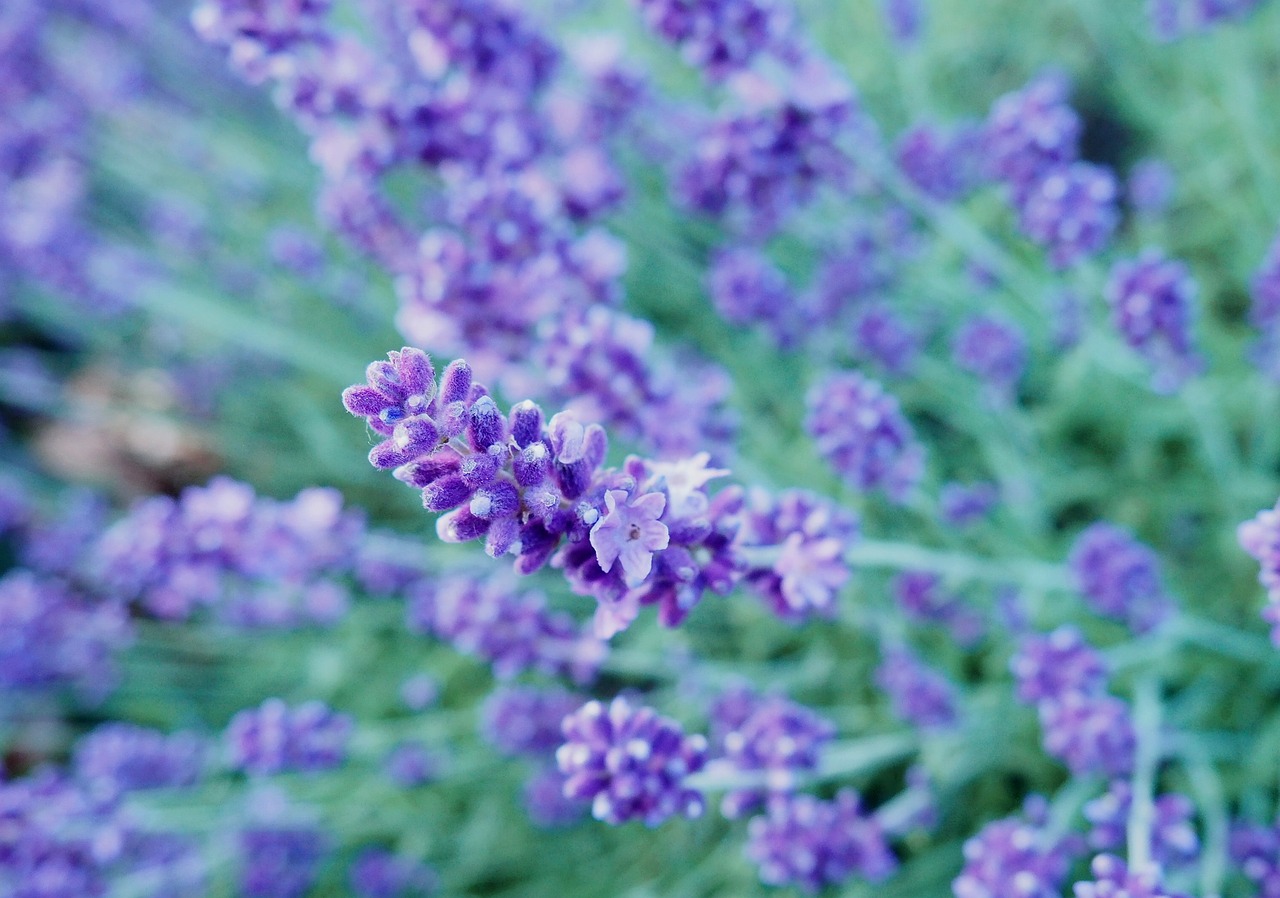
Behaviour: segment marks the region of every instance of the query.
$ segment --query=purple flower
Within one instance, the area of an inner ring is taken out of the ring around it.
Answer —
[[[776,796],[769,801],[767,815],[752,819],[748,826],[747,857],[759,866],[760,880],[767,885],[780,886],[795,885],[811,895],[830,885],[838,885],[855,876],[874,882],[883,881],[897,869],[897,860],[887,844],[884,832],[874,817],[864,813],[857,793],[846,788],[838,793],[833,801],[825,802],[806,794]]]
[[[855,372],[830,375],[809,392],[806,428],[815,440],[818,451],[851,486],[862,491],[882,490],[894,503],[903,504],[923,474],[924,453],[895,398],[885,392],[880,384]]]
[[[593,678],[607,647],[590,633],[586,633],[565,613],[548,610],[543,593],[520,589],[509,576],[478,577],[455,575],[424,583],[412,594],[407,610],[407,624],[411,632],[429,633],[450,642],[458,651],[489,661],[496,676],[504,680],[531,669],[584,681]]]
[[[1174,393],[1188,380],[1204,368],[1203,360],[1195,347],[1192,329],[1195,312],[1196,284],[1184,262],[1166,260],[1158,249],[1147,249],[1137,258],[1118,262],[1113,266],[1105,290],[1105,296],[1111,308],[1113,323],[1127,343],[1148,361],[1153,368],[1152,389],[1159,393]]]
[[[629,496],[625,490],[610,490],[605,493],[606,512],[596,521],[590,532],[590,540],[601,568],[607,574],[615,562],[620,562],[627,586],[634,588],[644,581],[652,570],[653,554],[667,547],[670,541],[668,527],[659,520],[666,506],[666,496],[660,492]]]
[[[1254,274],[1250,284],[1251,304],[1249,318],[1251,325],[1260,332],[1261,337],[1252,349],[1252,360],[1269,379],[1280,381],[1280,236],[1272,242],[1258,270]]]
[[[812,616],[833,617],[836,613],[838,595],[851,576],[850,568],[844,557],[858,537],[858,521],[854,515],[822,497],[804,491],[792,490],[773,495],[761,490],[754,490],[748,495],[743,524],[737,538],[738,545],[747,549],[770,547],[775,553],[769,564],[751,562],[751,551],[745,552],[749,565],[744,578],[764,599],[773,612],[788,622],[800,622]]]
[[[1168,865],[1184,863],[1194,859],[1199,851],[1199,840],[1192,822],[1195,809],[1191,800],[1182,794],[1172,793],[1155,797],[1154,802],[1154,816],[1151,831],[1151,850],[1153,858],[1160,864]],[[1084,808],[1084,817],[1093,826],[1088,836],[1090,846],[1095,850],[1114,850],[1125,846],[1127,825],[1132,807],[1132,786],[1127,780],[1114,780],[1104,795],[1087,803]]]
[[[1229,855],[1247,879],[1259,886],[1262,898],[1276,898],[1280,893],[1280,827],[1275,824],[1260,826],[1237,820],[1232,826],[1229,841]]]
[[[258,707],[240,711],[230,721],[225,733],[231,767],[256,775],[273,774],[288,771],[322,771],[340,766],[345,760],[347,746],[353,727],[353,719],[347,715],[336,713],[317,700],[290,707],[281,699],[271,697]]]
[[[881,10],[892,38],[899,45],[908,46],[918,42],[923,25],[924,13],[924,0],[881,0]]]
[[[985,140],[988,167],[994,177],[1010,186],[1015,197],[1040,179],[1049,169],[1076,161],[1082,125],[1079,116],[1067,103],[1069,85],[1065,78],[1053,73],[1039,75],[1020,90],[1002,96],[993,105],[986,123]]]
[[[554,765],[537,770],[526,780],[522,793],[523,804],[532,822],[542,829],[557,829],[579,822],[585,815],[589,803],[565,795],[565,777]]]
[[[1101,655],[1086,641],[1078,628],[1066,624],[1045,635],[1034,634],[1023,637],[1009,665],[1017,683],[1017,697],[1024,703],[1041,704],[1058,701],[1070,694],[1099,695],[1105,690],[1107,671]]]
[[[737,818],[759,806],[769,794],[792,791],[799,775],[817,768],[822,747],[835,735],[835,728],[829,721],[807,708],[778,695],[761,696],[749,687],[740,686],[729,689],[718,697],[710,712],[715,750],[721,760],[716,763],[744,772],[761,771],[767,778],[765,790],[746,789],[729,791],[724,797],[721,808],[726,817]]]
[[[1160,869],[1153,864],[1141,870],[1132,870],[1119,858],[1113,855],[1101,854],[1094,858],[1091,864],[1092,881],[1077,882],[1073,887],[1074,898],[1114,898],[1119,895],[1128,898],[1188,898],[1184,894],[1172,892],[1160,883]]]
[[[434,705],[439,698],[440,688],[439,684],[435,678],[425,673],[420,673],[408,677],[401,683],[399,693],[402,704],[408,709],[415,712],[421,712]]]
[[[1048,251],[1050,264],[1057,269],[1065,269],[1105,249],[1119,222],[1117,203],[1119,187],[1111,170],[1089,163],[1075,162],[1070,164],[1050,169],[1017,196],[1020,226],[1025,234]]]
[[[1132,769],[1136,748],[1136,738],[1128,707],[1123,701],[1108,695],[1089,695],[1071,691],[1059,698],[1042,703],[1039,708],[1046,752],[1064,762],[1074,776],[1085,776],[1098,774],[1114,777],[1128,776]]]
[[[889,305],[876,302],[861,305],[855,312],[851,327],[851,351],[854,358],[860,361],[877,365],[888,375],[899,377],[907,375],[913,367],[921,349],[922,338],[919,331]]]
[[[1073,544],[1068,562],[1077,587],[1096,612],[1124,621],[1136,632],[1145,632],[1155,627],[1173,612],[1175,605],[1162,580],[1158,556],[1152,549],[1137,540],[1129,530],[1106,523],[1096,523],[1081,533]]]
[[[108,723],[97,728],[78,743],[75,750],[74,765],[76,777],[92,795],[104,799],[112,799],[127,792],[147,789],[192,786],[203,777],[207,746],[203,739],[189,733],[166,734],[127,723]]]
[[[964,869],[951,885],[955,898],[1003,898],[1012,894],[1024,898],[1060,898],[1062,886],[1074,857],[1084,849],[1079,836],[1054,836],[1047,828],[1047,803],[1039,796],[1032,796],[1024,806],[1023,819],[1011,817],[988,823],[977,835],[964,842]]]
[[[1280,646],[1280,501],[1275,508],[1262,510],[1251,520],[1243,523],[1238,527],[1237,538],[1240,546],[1260,564],[1259,581],[1268,591],[1269,606],[1263,613],[1263,618],[1272,624],[1272,641]]]
[[[71,685],[89,699],[101,699],[113,688],[116,678],[114,655],[130,643],[132,634],[124,608],[116,603],[90,599],[76,594],[58,578],[42,578],[24,569],[13,569],[0,578],[0,686],[7,690],[35,690]]]
[[[417,740],[403,740],[392,747],[383,760],[382,765],[383,772],[391,782],[402,788],[413,788],[433,781],[439,778],[443,764],[442,758],[424,743]]]
[[[892,580],[891,589],[896,602],[908,619],[920,623],[937,623],[946,627],[958,644],[968,647],[978,643],[986,627],[980,615],[967,606],[959,595],[945,589],[942,579],[932,572],[920,571],[904,571]]]
[[[239,837],[240,865],[239,887],[245,898],[302,898],[312,887],[317,877],[320,865],[329,851],[328,841],[322,832],[313,828],[254,828],[242,830]]]
[[[896,141],[896,160],[901,171],[917,188],[933,199],[942,202],[953,202],[962,198],[972,191],[979,181],[979,164],[982,136],[970,125],[948,130],[929,123],[920,123],[905,131]],[[884,0],[889,4],[895,0]]]
[[[999,503],[1000,497],[998,486],[989,482],[980,482],[969,484],[949,482],[942,486],[939,493],[939,515],[943,523],[958,528],[967,529],[988,516]]]
[[[902,646],[887,650],[875,673],[875,684],[887,694],[895,715],[904,721],[922,729],[937,730],[954,726],[958,719],[958,697],[954,684],[939,672],[927,666],[911,651]]]
[[[486,699],[482,708],[481,730],[485,740],[506,755],[550,756],[562,742],[562,723],[565,717],[582,707],[583,697],[565,690],[507,686],[498,688]]]
[[[435,891],[438,886],[438,877],[430,867],[414,859],[376,848],[366,848],[355,858],[348,870],[348,881],[353,894],[358,898],[419,898]]]
[[[786,38],[792,23],[793,12],[788,0],[652,0],[633,0],[640,10],[648,27],[664,39],[677,46],[686,62],[702,71],[708,78],[718,80],[750,66],[759,55],[785,51]]]
[[[112,835],[98,805],[73,784],[50,769],[22,779],[0,783],[0,893],[17,898],[73,898],[106,894],[110,869],[114,858],[111,853],[95,850],[95,834]]]
[[[952,345],[952,356],[956,365],[984,381],[992,397],[1005,402],[1014,395],[1018,384],[1026,369],[1028,352],[1026,338],[1018,327],[1010,322],[993,315],[979,315],[971,318],[956,332]]]
[[[792,348],[801,337],[806,321],[806,313],[783,273],[759,250],[747,247],[733,247],[719,252],[715,255],[706,280],[707,290],[717,311],[729,323],[742,326],[763,324],[772,340],[784,348]]]
[[[566,776],[564,791],[566,797],[591,801],[594,818],[615,825],[634,819],[641,819],[648,827],[656,826],[676,814],[697,818],[705,808],[702,794],[686,785],[686,778],[701,769],[706,759],[706,740],[700,736],[687,736],[676,722],[645,707],[636,707],[620,696],[606,706],[593,700],[563,720],[564,743],[555,753],[560,771]]]

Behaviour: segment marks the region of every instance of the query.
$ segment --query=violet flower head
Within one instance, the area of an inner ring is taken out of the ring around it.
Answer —
[[[438,886],[438,876],[430,867],[417,860],[376,848],[368,848],[361,851],[348,869],[348,883],[355,898],[423,898],[436,890]]]
[[[1172,168],[1161,159],[1147,158],[1136,163],[1130,171],[1126,187],[1126,193],[1130,207],[1139,215],[1150,218],[1158,217],[1167,211],[1173,198],[1176,187],[1176,179]]]
[[[894,397],[884,391],[880,384],[856,372],[832,374],[809,392],[806,428],[815,440],[819,452],[850,486],[863,491],[882,490],[891,501],[901,505],[915,488],[923,473],[924,451]]]
[[[1251,351],[1254,363],[1265,376],[1275,381],[1280,381],[1280,235],[1271,244],[1260,266],[1253,276],[1250,283],[1251,306],[1249,316],[1250,324],[1261,334]]]
[[[225,732],[230,766],[259,776],[291,771],[321,771],[338,767],[345,761],[347,745],[353,730],[353,719],[347,715],[334,712],[321,702],[312,701],[291,707],[279,698],[270,698],[259,707],[242,710],[233,717]]]
[[[563,742],[562,725],[564,718],[581,707],[584,701],[583,697],[562,689],[548,689],[525,686],[504,686],[497,689],[486,699],[482,708],[481,732],[486,741],[504,754],[512,756],[550,757]]]
[[[109,723],[98,727],[77,744],[74,757],[75,778],[94,796],[106,800],[137,790],[193,786],[203,777],[207,750],[205,741],[192,733],[176,733],[171,735],[126,723]]]
[[[1093,880],[1076,883],[1073,887],[1074,898],[1116,898],[1121,895],[1127,898],[1187,898],[1185,894],[1171,891],[1160,882],[1160,869],[1152,864],[1141,870],[1132,870],[1117,855],[1101,854],[1092,859],[1090,870]]]
[[[499,679],[509,679],[527,670],[538,670],[551,675],[567,675],[583,683],[593,677],[606,651],[605,643],[583,631],[569,615],[548,609],[543,593],[520,588],[509,576],[472,577],[460,575],[440,578],[414,592],[407,607],[407,625],[412,633],[432,634],[451,643],[458,651],[488,661]]]
[[[988,517],[997,506],[1000,500],[999,488],[996,484],[989,482],[979,482],[968,484],[956,482],[948,482],[941,487],[939,494],[939,515],[942,522],[950,526],[962,529],[968,529]]]
[[[1082,126],[1080,118],[1067,102],[1069,83],[1055,72],[1036,77],[1020,90],[1002,96],[993,105],[987,120],[985,134],[986,154],[991,175],[1011,187],[1015,196],[1021,194],[1042,177],[1049,169],[1074,162],[1078,155]]]
[[[913,126],[900,135],[895,145],[896,162],[903,174],[915,187],[934,200],[941,202],[954,202],[968,195],[977,185],[980,179],[979,165],[981,144],[981,136],[970,124],[948,129],[925,122]]]
[[[1158,555],[1152,549],[1136,539],[1129,530],[1100,521],[1079,534],[1073,544],[1068,562],[1075,584],[1092,608],[1099,613],[1123,621],[1135,632],[1145,632],[1154,628],[1174,611],[1175,603],[1163,583]]]
[[[441,755],[420,740],[402,740],[393,746],[382,759],[382,770],[387,779],[399,787],[405,789],[414,788],[437,780],[440,776],[445,762]]]
[[[565,777],[556,766],[552,765],[536,770],[526,781],[522,790],[522,799],[524,807],[534,825],[544,829],[555,829],[569,826],[582,820],[590,806],[589,802],[565,796]]]
[[[985,631],[985,624],[981,615],[967,605],[961,596],[946,588],[940,576],[929,571],[904,571],[891,580],[891,591],[897,605],[908,619],[917,623],[935,623],[945,627],[960,646],[974,646],[982,637]]]
[[[774,495],[755,489],[747,496],[742,526],[736,537],[748,565],[744,577],[772,611],[785,621],[798,623],[812,616],[831,617],[836,614],[839,593],[852,574],[845,556],[858,537],[858,520],[853,514],[821,496],[801,490],[790,490]],[[772,550],[768,562],[751,560],[755,548]]]
[[[1027,366],[1028,350],[1026,339],[1021,330],[1013,323],[993,315],[978,315],[969,319],[955,334],[952,345],[953,360],[958,367],[976,376],[984,382],[991,397],[998,401],[1008,401],[1013,397]]]
[[[1048,171],[1017,195],[1020,228],[1029,238],[1046,249],[1050,264],[1057,269],[1065,269],[1106,249],[1119,222],[1118,198],[1119,188],[1115,177],[1109,169],[1084,162],[1075,162]]]
[[[615,563],[620,563],[627,586],[633,588],[640,585],[649,575],[652,569],[654,553],[666,548],[670,541],[668,526],[659,520],[666,506],[666,496],[660,492],[629,496],[625,490],[610,490],[605,493],[606,510],[592,527],[589,537],[601,569],[607,574]]]
[[[113,859],[109,852],[95,851],[95,835],[108,829],[101,807],[72,782],[48,769],[21,779],[0,783],[0,893],[25,898],[76,898],[106,894]]]
[[[295,828],[253,827],[241,831],[239,838],[240,873],[239,882],[241,894],[247,898],[302,898],[314,885],[322,862],[329,852],[329,842],[320,830],[312,828]]]
[[[1194,860],[1199,852],[1199,840],[1192,822],[1195,808],[1191,800],[1182,794],[1171,793],[1155,797],[1154,802],[1154,813],[1151,831],[1151,853],[1156,862],[1165,865],[1175,865]],[[1083,811],[1085,818],[1092,827],[1088,835],[1090,847],[1099,851],[1119,850],[1125,845],[1127,824],[1132,807],[1132,786],[1127,780],[1114,780],[1104,795],[1087,803]]]
[[[767,777],[764,789],[743,789],[727,792],[720,809],[727,818],[737,818],[761,805],[769,794],[793,791],[799,775],[817,769],[822,748],[836,733],[832,723],[809,709],[779,695],[761,696],[748,687],[732,687],[717,698],[710,712],[714,747],[720,764],[728,764],[735,770],[745,772],[760,771]]]
[[[938,671],[928,666],[909,650],[902,646],[887,650],[875,673],[875,684],[887,694],[896,717],[912,725],[927,730],[947,729],[955,725],[959,716],[957,691],[954,683]]]
[[[864,812],[858,793],[844,788],[828,803],[806,794],[780,795],[770,799],[766,815],[751,819],[748,826],[747,858],[758,865],[760,878],[765,885],[780,886],[794,885],[809,894],[817,893],[825,887],[840,884],[855,876],[873,882],[883,881],[897,870],[897,860],[887,843],[885,833],[875,817]]]
[[[1179,261],[1167,260],[1158,249],[1147,249],[1136,258],[1117,262],[1112,269],[1104,293],[1111,310],[1113,323],[1128,345],[1138,352],[1152,367],[1152,389],[1159,393],[1168,394],[1177,392],[1185,382],[1202,371],[1205,364],[1196,348],[1193,332],[1197,287],[1186,265]]]
[[[566,776],[564,791],[566,797],[591,801],[593,817],[616,826],[637,818],[652,828],[677,814],[689,817],[699,817],[706,806],[702,794],[686,784],[686,779],[705,765],[707,745],[702,735],[687,736],[676,722],[642,706],[635,706],[620,696],[607,705],[591,700],[563,721],[564,744],[555,753],[560,771]]]
[[[1020,640],[1017,651],[1010,661],[1010,668],[1017,683],[1016,694],[1021,702],[1037,705],[1060,700],[1070,694],[1099,695],[1105,690],[1107,671],[1102,657],[1085,639],[1075,626],[1063,625],[1048,634],[1030,634]]]
[[[805,313],[785,276],[761,251],[747,247],[734,247],[717,253],[707,277],[707,290],[716,309],[725,320],[734,325],[763,325],[772,340],[783,348],[791,348],[801,336],[805,322]]]
[[[132,641],[132,632],[125,609],[117,603],[91,599],[78,595],[60,579],[39,577],[18,567],[0,577],[0,686],[7,690],[31,691],[70,686],[89,699],[101,699],[112,689],[117,678],[115,656]]]
[[[855,312],[851,325],[850,344],[851,353],[858,361],[875,365],[891,376],[902,377],[910,373],[922,348],[922,336],[917,329],[888,304],[872,302],[860,306]]]
[[[835,246],[824,254],[814,278],[811,300],[811,316],[819,323],[839,323],[846,311],[882,294],[893,286],[898,276],[901,262],[898,258],[906,241],[902,233],[895,232],[893,218],[887,215],[883,221],[861,221],[845,226],[847,232],[837,240]]]
[[[1252,519],[1241,524],[1237,531],[1237,539],[1240,546],[1260,564],[1259,581],[1267,590],[1269,606],[1263,613],[1263,618],[1272,624],[1272,641],[1280,647],[1280,501],[1275,508],[1262,510]]]
[[[1229,856],[1246,878],[1259,887],[1262,898],[1276,898],[1280,893],[1280,827],[1275,824],[1259,825],[1238,821],[1232,825],[1229,838]]]
[[[1039,708],[1046,752],[1062,761],[1075,776],[1100,775],[1123,778],[1131,773],[1136,750],[1136,737],[1128,706],[1121,700],[1109,695],[1088,695],[1073,691],[1057,699],[1042,703]]]
[[[678,47],[685,61],[711,79],[720,80],[733,73],[748,68],[761,54],[786,52],[787,36],[792,24],[793,11],[788,0],[635,0],[647,26],[659,36]]]
[[[1047,803],[1039,796],[1031,796],[1024,805],[1023,817],[1009,817],[988,824],[963,844],[964,868],[951,885],[954,898],[1002,898],[1011,894],[1029,898],[1060,898],[1061,889],[1072,862],[1084,847],[1078,836],[1054,836],[1047,829]]]

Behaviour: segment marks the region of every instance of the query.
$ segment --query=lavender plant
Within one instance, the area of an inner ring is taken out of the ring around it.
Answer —
[[[20,897],[281,896],[839,894],[1232,898],[1278,892],[1280,428],[1277,424],[1280,138],[1264,113],[1277,94],[1273,4],[1254,2],[802,2],[798,0],[129,0],[12,0],[0,21],[0,664],[0,894]]]

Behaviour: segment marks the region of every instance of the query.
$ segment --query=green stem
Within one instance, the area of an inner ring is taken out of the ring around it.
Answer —
[[[1161,711],[1158,681],[1149,675],[1138,682],[1135,695],[1134,722],[1137,743],[1135,766],[1132,781],[1132,803],[1127,825],[1127,850],[1130,868],[1140,871],[1145,869],[1152,863],[1151,840],[1154,821],[1154,785],[1161,750],[1160,741]]]
[[[918,737],[913,733],[906,732],[873,736],[832,744],[824,750],[818,769],[810,773],[796,775],[795,786],[806,786],[868,773],[914,754],[919,747]],[[774,782],[768,771],[741,771],[726,763],[714,762],[704,770],[687,778],[689,787],[705,791],[727,791],[745,789],[768,789]]]

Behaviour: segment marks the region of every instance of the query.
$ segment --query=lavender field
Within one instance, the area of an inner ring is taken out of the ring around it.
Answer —
[[[506,898],[750,898],[817,894],[860,898],[1280,898],[1280,4],[1247,0],[0,0],[0,898]]]

